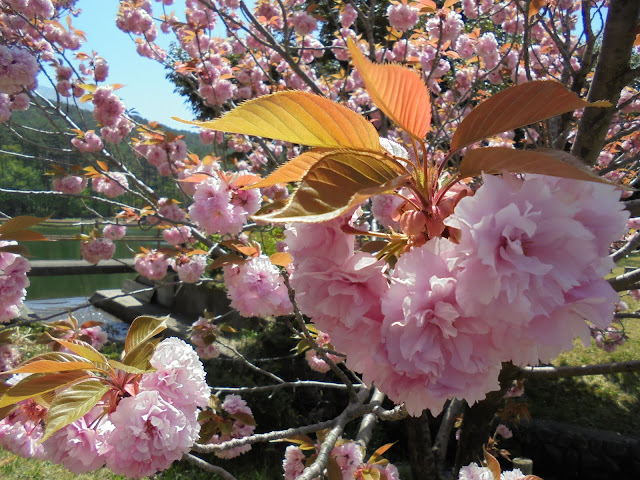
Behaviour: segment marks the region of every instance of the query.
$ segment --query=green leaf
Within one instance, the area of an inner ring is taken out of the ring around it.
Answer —
[[[219,119],[205,122],[189,122],[173,117],[177,121],[218,131],[270,138],[313,147],[334,148],[343,147],[369,151],[380,151],[379,137],[373,125],[357,113],[324,97],[300,91],[284,91],[266,95],[243,103]]]
[[[521,127],[584,107],[604,107],[611,106],[610,102],[603,101],[591,103],[581,99],[575,94],[558,82],[550,80],[530,82],[508,88],[494,95],[477,106],[466,116],[455,131],[451,144],[450,151],[454,152],[483,139],[499,133]]]
[[[142,369],[113,360],[109,360],[109,365],[114,368],[124,371],[128,373],[137,374],[142,374],[151,372],[156,370],[154,369]]]
[[[140,344],[128,353],[125,356],[122,361],[123,364],[135,368],[142,370],[149,370],[149,361],[155,350],[155,346],[159,343],[159,339]]]
[[[460,178],[478,176],[483,172],[487,174],[499,174],[503,172],[518,173],[532,173],[609,184],[613,184],[606,179],[595,174],[576,157],[566,152],[551,149],[519,150],[503,147],[485,147],[469,151],[464,157],[460,166]]]
[[[166,329],[166,318],[162,318],[147,316],[140,316],[133,321],[128,332],[125,342],[125,354],[129,353],[139,345],[146,342]]]
[[[78,383],[58,394],[52,404],[48,412],[45,432],[41,441],[44,441],[53,434],[60,429],[80,418],[90,411],[102,398],[110,388],[98,380],[88,380],[83,382]]]
[[[0,399],[0,408],[17,403],[18,402],[48,392],[89,377],[85,372],[76,370],[54,374],[38,374],[30,375],[9,389]]]
[[[335,218],[374,195],[391,191],[407,181],[407,177],[397,163],[383,155],[372,153],[363,153],[339,150],[328,153],[309,170],[285,207],[281,210],[267,214],[253,217],[258,220],[276,223],[301,222],[321,222]]]

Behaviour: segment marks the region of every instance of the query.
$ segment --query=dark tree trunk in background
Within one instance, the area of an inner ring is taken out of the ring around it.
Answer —
[[[571,152],[582,159],[590,166],[595,164],[604,144],[605,137],[613,118],[622,88],[630,83],[634,74],[630,67],[630,60],[634,41],[637,34],[638,17],[640,13],[640,0],[611,0],[604,31],[603,39],[592,83],[587,97],[587,101],[608,100],[614,105],[610,108],[586,108],[580,120],[577,135]]]
[[[439,473],[434,454],[432,450],[432,443],[429,425],[429,414],[425,410],[419,418],[408,417],[404,420],[407,433],[409,459],[413,478],[417,480],[439,480]]]
[[[483,401],[476,403],[472,407],[468,407],[464,413],[463,423],[457,450],[454,471],[454,478],[458,478],[458,472],[461,467],[473,462],[479,463],[483,458],[482,447],[488,440],[491,434],[491,425],[495,414],[502,404],[504,394],[509,388],[514,380],[519,375],[520,369],[509,363],[504,363],[499,378],[501,388],[500,391],[490,392]]]

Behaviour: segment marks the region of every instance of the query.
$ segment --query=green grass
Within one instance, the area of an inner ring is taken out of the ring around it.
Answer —
[[[640,430],[640,418],[637,414],[640,409],[640,372],[598,375],[554,380],[528,380],[526,386],[526,393],[533,418],[549,418],[591,428],[610,430],[637,437]],[[579,341],[575,341],[575,347],[570,351],[559,355],[552,363],[556,366],[592,364],[627,361],[640,359],[640,319],[625,319],[623,325],[628,338],[625,344],[610,353],[596,347],[593,340],[588,348]],[[628,303],[630,311],[637,311],[640,307],[640,303],[627,296],[622,299]],[[640,258],[636,257],[628,262],[640,265]],[[621,267],[613,273],[621,273]]]

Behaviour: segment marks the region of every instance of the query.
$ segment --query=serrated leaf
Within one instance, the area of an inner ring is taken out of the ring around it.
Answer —
[[[354,206],[359,204],[371,196],[393,190],[406,181],[406,177],[396,163],[382,155],[370,153],[359,153],[351,151],[334,151],[329,153],[315,164],[307,173],[285,207],[281,210],[264,215],[252,217],[258,220],[276,223],[301,222],[321,222],[340,216]]]
[[[293,260],[290,254],[286,252],[276,252],[269,257],[272,264],[279,266],[286,267],[290,264]]]
[[[149,340],[166,329],[166,318],[162,318],[147,316],[140,316],[133,321],[127,334],[125,341],[125,353],[127,354],[139,345]]]
[[[139,368],[129,365],[127,365],[121,362],[113,360],[109,360],[109,365],[114,368],[124,371],[128,373],[137,374],[141,374],[148,373],[156,369],[143,369]]]
[[[334,148],[344,147],[372,151],[381,151],[377,132],[371,123],[355,112],[324,97],[300,91],[283,91],[246,101],[219,119],[203,122],[190,122],[173,117],[177,121],[222,132],[251,135],[279,140],[313,147]]]
[[[423,140],[430,128],[431,120],[431,101],[427,87],[418,73],[403,66],[395,64],[375,64],[368,60],[360,51],[352,39],[348,38],[347,42],[352,61],[363,80],[367,91],[376,105],[400,128],[419,141]]]
[[[56,389],[84,378],[88,378],[88,375],[82,371],[69,371],[56,374],[42,374],[30,375],[8,390],[0,399],[0,408],[5,406],[14,404],[22,400],[28,399]]]
[[[455,131],[451,144],[450,151],[454,152],[490,136],[524,126],[584,107],[604,107],[612,105],[605,101],[590,103],[582,99],[558,82],[550,80],[530,82],[508,88],[494,95],[477,106],[466,116]]]
[[[31,362],[25,365],[16,368],[7,373],[48,373],[77,370],[85,370],[94,368],[94,364],[89,362],[60,362],[48,360],[41,360],[39,361]]]
[[[460,166],[460,174],[461,178],[477,176],[483,172],[487,174],[499,174],[503,172],[518,173],[531,173],[614,185],[610,181],[595,174],[576,157],[566,152],[551,149],[517,150],[504,147],[486,147],[469,151],[464,157]],[[615,185],[621,188],[629,188],[619,185]]]
[[[498,460],[486,450],[486,448],[483,444],[483,451],[485,462],[487,467],[491,472],[494,480],[500,480],[501,473],[501,469]]]
[[[245,187],[245,189],[258,188],[266,188],[277,184],[295,182],[301,180],[311,167],[326,154],[326,150],[310,150],[312,151],[306,152],[282,165],[265,178],[252,185]]]
[[[72,386],[57,395],[48,412],[45,432],[41,441],[44,441],[57,431],[62,428],[80,418],[90,411],[101,399],[110,388],[98,380],[89,380]]]
[[[50,337],[56,342],[76,354],[90,361],[103,364],[107,363],[106,358],[97,350],[88,343],[77,340],[67,340]]]

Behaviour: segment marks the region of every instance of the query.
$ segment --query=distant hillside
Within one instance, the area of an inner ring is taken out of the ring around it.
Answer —
[[[0,150],[9,151],[40,158],[49,159],[67,166],[78,165],[85,167],[85,161],[76,153],[70,154],[61,150],[69,149],[70,145],[59,133],[47,134],[41,132],[54,130],[50,120],[38,109],[33,107],[24,112],[13,112],[10,124],[0,124]],[[26,214],[60,217],[75,217],[92,216],[79,199],[54,197],[42,195],[36,196],[15,195],[0,192],[0,210],[11,216]],[[51,186],[51,177],[44,174],[52,168],[41,160],[21,158],[0,152],[0,187],[24,190],[49,190]],[[161,195],[180,199],[180,193],[172,183],[158,174],[156,169],[147,162],[136,157],[129,148],[120,146],[117,150],[122,157],[123,163]],[[70,105],[65,113],[84,130],[96,129],[97,124],[91,111]],[[201,157],[211,152],[210,148],[202,144],[197,133],[167,128],[165,130],[176,135],[183,135],[189,150]],[[114,208],[99,202],[94,202],[90,207],[105,215],[112,215],[117,213]],[[63,131],[68,131],[68,127],[58,120],[53,122]],[[52,89],[44,89],[43,95],[56,97]],[[140,117],[134,117],[136,121],[146,124],[146,120]],[[19,136],[12,132],[10,128],[15,129]]]

